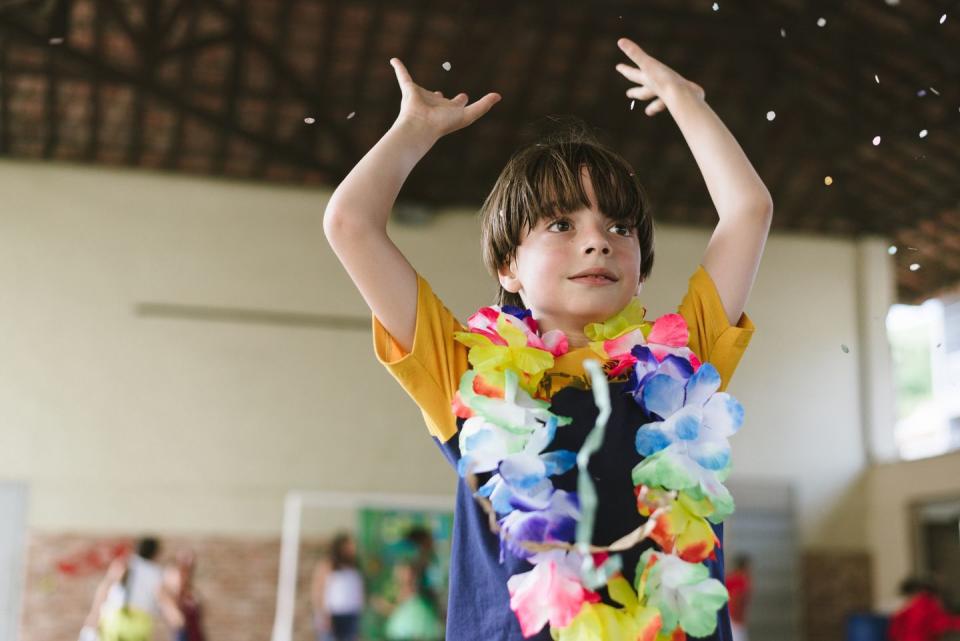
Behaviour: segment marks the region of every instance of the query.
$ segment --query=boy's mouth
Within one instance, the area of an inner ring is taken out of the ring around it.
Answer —
[[[591,268],[573,275],[568,279],[591,284],[601,284],[615,282],[619,280],[613,272],[602,268]]]

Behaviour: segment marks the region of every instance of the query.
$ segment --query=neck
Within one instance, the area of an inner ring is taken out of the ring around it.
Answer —
[[[554,330],[560,330],[566,335],[570,349],[585,347],[589,344],[589,340],[584,333],[584,327],[589,323],[573,319],[558,320],[547,317],[538,317],[535,313],[533,317],[537,320],[541,334]]]

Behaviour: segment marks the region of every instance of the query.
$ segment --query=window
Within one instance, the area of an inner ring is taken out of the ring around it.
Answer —
[[[907,460],[939,455],[960,448],[960,297],[950,299],[932,299],[917,306],[895,305],[891,308],[886,321],[893,361],[897,416],[895,437],[900,456]]]

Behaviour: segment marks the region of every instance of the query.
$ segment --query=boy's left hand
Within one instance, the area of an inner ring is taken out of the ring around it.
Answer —
[[[684,78],[668,66],[644,52],[636,43],[626,38],[622,38],[617,41],[618,46],[636,66],[631,66],[623,63],[617,64],[616,69],[625,77],[639,85],[626,90],[627,97],[639,100],[652,100],[643,111],[649,116],[653,116],[668,107],[667,103],[680,92],[687,92],[702,101],[706,95],[702,87]]]

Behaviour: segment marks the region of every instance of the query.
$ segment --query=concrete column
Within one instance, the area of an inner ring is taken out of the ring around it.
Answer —
[[[889,240],[872,236],[860,239],[857,244],[857,287],[859,322],[859,359],[864,442],[868,460],[872,463],[894,462],[899,458],[894,437],[896,417],[896,404],[891,352],[886,331],[886,316],[889,309],[896,301],[894,262],[888,253]]]

